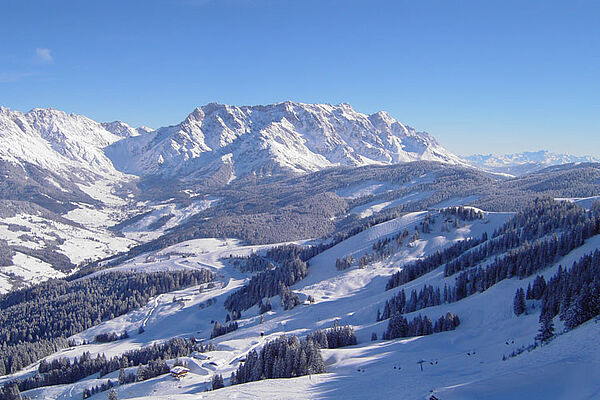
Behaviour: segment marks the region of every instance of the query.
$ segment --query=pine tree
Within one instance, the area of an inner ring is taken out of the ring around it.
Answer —
[[[212,377],[211,382],[211,386],[213,391],[214,390],[222,388],[226,385],[224,385],[224,380],[221,374],[216,374]]]
[[[541,299],[543,295],[547,285],[545,279],[541,276],[537,276],[533,283],[532,290],[531,294],[533,299],[537,300]]]
[[[108,395],[108,400],[118,400],[118,395],[115,389],[111,389]]]
[[[10,384],[10,383],[0,388],[0,397],[4,400],[20,400],[22,399],[18,386],[15,384]]]
[[[584,292],[577,297],[569,306],[564,313],[564,317],[565,327],[568,329],[572,329],[576,327],[588,319],[585,314],[584,305],[584,301],[583,301],[585,297]]]
[[[526,307],[524,290],[522,288],[518,288],[516,292],[514,299],[513,306],[514,313],[518,316],[522,314],[526,311]]]
[[[541,341],[539,342],[545,343],[554,336],[554,326],[552,318],[548,317],[542,317],[540,323],[540,327],[538,335],[536,336],[536,340]]]

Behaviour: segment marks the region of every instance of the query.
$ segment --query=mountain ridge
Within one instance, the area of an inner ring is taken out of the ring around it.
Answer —
[[[241,176],[252,175],[268,176],[307,173],[335,166],[387,165],[420,160],[435,161],[456,165],[468,165],[465,161],[442,147],[436,139],[425,132],[420,132],[396,120],[383,111],[370,114],[358,113],[347,102],[339,105],[300,103],[288,101],[269,105],[241,106],[212,103],[195,108],[181,123],[153,130],[145,127],[134,128],[121,121],[97,122],[85,116],[48,108],[35,108],[25,113],[2,107],[0,113],[0,157],[13,162],[30,162],[38,166],[54,170],[81,170],[100,176],[107,175],[121,178],[124,173],[142,176],[158,175],[191,179],[211,179],[218,175],[227,183]],[[26,137],[29,143],[20,144]],[[36,152],[31,149],[44,149]]]
[[[348,104],[337,105],[296,103],[290,101],[270,105],[248,106],[236,106],[212,103],[197,108],[180,124],[158,129],[149,135],[128,138],[108,148],[107,153],[119,168],[126,172],[143,175],[148,173],[170,176],[190,173],[195,169],[216,170],[228,165],[232,170],[230,179],[247,174],[271,175],[283,172],[304,173],[334,166],[346,165],[355,166],[378,164],[382,165],[419,160],[439,161],[454,164],[466,164],[463,160],[446,150],[429,134],[417,131],[398,122],[384,112],[367,115],[357,112]]]

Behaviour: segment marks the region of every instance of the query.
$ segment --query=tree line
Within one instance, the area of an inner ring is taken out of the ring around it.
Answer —
[[[545,198],[538,198],[531,205],[515,215],[501,227],[495,231],[489,240],[486,232],[476,239],[467,239],[429,256],[406,265],[402,269],[391,276],[386,285],[386,290],[392,289],[415,279],[444,265],[444,273],[446,277],[453,275],[476,265],[485,259],[519,247],[530,241],[544,237],[551,233],[571,230],[586,231],[585,238],[590,236],[589,230],[595,231],[600,215],[600,202],[596,202],[589,212],[572,203]]]
[[[311,339],[300,340],[293,335],[281,337],[267,342],[260,351],[253,350],[249,352],[244,363],[239,366],[236,372],[232,373],[231,380],[232,384],[238,384],[265,379],[286,378],[294,377],[325,372],[325,366],[317,344]]]
[[[84,352],[80,357],[70,358],[65,357],[57,358],[49,362],[42,360],[39,365],[37,374],[14,382],[22,392],[44,386],[73,383],[96,373],[101,377],[124,368],[143,365],[147,365],[144,370],[150,369],[150,373],[138,370],[138,376],[147,376],[156,369],[149,366],[155,366],[155,362],[179,357],[190,356],[194,351],[203,352],[216,350],[213,344],[204,345],[194,339],[172,338],[166,342],[158,343],[142,348],[128,351],[122,354],[109,359],[103,354],[98,354],[94,359],[89,352]],[[124,376],[119,379],[126,383],[133,381]]]
[[[571,232],[575,235],[583,236],[583,240],[594,235],[598,231],[597,226],[600,216],[600,204],[595,205],[589,212],[578,206],[569,202],[559,202],[549,199],[538,199],[533,206],[519,213],[508,221],[501,229],[495,232],[492,239],[470,252],[446,264],[445,269],[445,276],[447,277],[464,270],[472,267],[481,261],[493,255],[498,254],[517,248],[537,239],[559,232]]]
[[[291,259],[287,259],[277,268],[259,273],[253,276],[247,284],[230,295],[225,300],[224,305],[227,310],[241,312],[246,310],[259,303],[263,298],[281,295],[284,303],[284,308],[289,309],[300,302],[298,296],[289,291],[289,287],[306,276],[308,272],[307,267],[307,263],[298,257],[295,257]]]
[[[29,397],[25,396],[22,396],[20,391],[17,385],[12,383],[10,383],[0,387],[0,399],[5,400],[29,400]]]
[[[419,291],[413,290],[408,300],[403,290],[385,302],[382,314],[378,311],[377,320],[384,320],[398,313],[412,312],[427,307],[458,301],[476,293],[485,291],[500,281],[514,277],[524,278],[546,268],[577,247],[581,246],[587,237],[600,233],[600,220],[593,224],[590,220],[588,225],[578,225],[558,237],[555,232],[548,238],[530,244],[527,242],[517,249],[510,252],[503,258],[497,258],[487,266],[464,271],[457,276],[453,286],[445,285],[443,290],[426,285]],[[525,295],[524,290],[516,293],[514,301],[515,313],[519,314],[525,311],[524,301]],[[539,296],[542,281],[537,278],[534,282],[534,288],[529,288],[530,296]]]
[[[541,295],[541,307],[540,322],[543,326],[545,321],[550,321],[557,316],[563,321],[566,329],[572,329],[593,318],[600,315],[600,251],[596,250],[593,254],[585,255],[568,270],[559,267],[558,272],[550,278]]]
[[[211,339],[225,334],[234,331],[238,329],[238,323],[234,321],[228,322],[224,325],[220,323],[217,321],[215,321],[211,335]]]
[[[425,285],[422,289],[417,292],[416,290],[412,290],[409,298],[407,299],[404,289],[400,290],[396,295],[386,301],[383,310],[383,312],[377,311],[377,321],[381,321],[389,318],[394,315],[399,314],[409,313],[428,307],[439,305],[447,301],[447,289],[445,292],[443,298],[439,287],[438,289],[430,285]]]
[[[451,301],[458,301],[477,292],[483,292],[500,281],[514,277],[525,278],[552,265],[558,259],[583,244],[585,239],[600,233],[600,220],[583,225],[578,225],[564,233],[560,237],[554,234],[549,238],[537,241],[533,244],[526,243],[519,248],[508,253],[505,257],[496,259],[486,267],[480,267],[462,272],[457,276],[455,286],[450,289]]]
[[[103,333],[99,334],[94,337],[94,341],[98,342],[99,343],[106,343],[114,341],[121,340],[129,338],[129,333],[125,330],[120,334],[118,334],[114,332],[107,333]]]
[[[488,266],[465,270],[458,275],[453,286],[445,285],[443,292],[438,288],[425,285],[419,292],[412,290],[410,299],[406,299],[404,291],[400,292],[386,302],[382,313],[378,312],[377,319],[382,320],[390,317],[397,313],[412,312],[426,307],[458,301],[475,293],[484,291],[502,280],[514,277],[524,278],[548,267],[558,259],[584,243],[585,239],[600,233],[600,206],[596,203],[589,212],[569,203],[563,204],[550,200],[539,200],[530,208],[520,213],[515,217],[518,223],[508,222],[494,234],[495,238],[476,249],[480,253],[486,254],[485,246],[491,243],[490,248],[498,244],[496,250],[524,241],[521,245],[501,258],[497,257]],[[514,302],[515,313],[524,313],[524,306],[521,302],[521,296],[525,298],[525,293],[517,292]],[[402,281],[402,273],[394,275],[388,284]],[[534,238],[538,235],[546,235],[551,232],[551,236],[529,243],[528,239]],[[539,297],[541,281],[537,280],[535,292]],[[547,229],[559,229],[563,232],[560,236],[555,232]],[[534,229],[535,233],[521,228],[519,224],[530,229]],[[540,224],[535,224],[535,216],[540,216]],[[473,257],[468,260],[474,260],[480,257]],[[530,288],[532,297],[534,289]],[[467,255],[472,257],[472,252]],[[433,259],[439,259],[438,255]]]
[[[62,280],[52,280],[24,289],[8,293],[0,298],[0,366],[0,374],[12,373],[68,345],[66,338],[108,320],[127,313],[146,304],[150,297],[213,280],[213,274],[207,270],[180,270],[148,273],[130,272],[110,272],[97,275],[90,278],[69,282]]]
[[[321,348],[325,348],[330,349],[348,346],[357,344],[357,340],[353,328],[349,324],[344,326],[335,326],[331,328],[317,330],[307,335],[307,340],[313,341],[315,343]]]
[[[388,280],[386,284],[386,290],[390,290],[394,288],[414,280],[443,265],[463,254],[468,250],[479,245],[488,240],[487,235],[485,232],[480,238],[476,239],[469,238],[458,242],[442,250],[439,250],[432,254],[426,257],[403,266],[401,270],[393,274]]]
[[[387,328],[382,337],[385,340],[389,340],[398,338],[429,335],[435,333],[453,330],[461,323],[459,317],[455,314],[449,312],[445,315],[442,315],[434,324],[427,316],[423,317],[420,314],[409,322],[403,315],[399,314],[393,315],[389,320]]]
[[[453,207],[449,207],[441,209],[440,213],[445,216],[454,216],[466,221],[471,221],[479,219],[484,219],[485,215],[483,212],[472,207],[455,206]]]

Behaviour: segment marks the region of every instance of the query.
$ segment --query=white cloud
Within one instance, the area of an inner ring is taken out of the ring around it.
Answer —
[[[39,62],[48,64],[53,62],[53,58],[51,52],[51,50],[47,48],[36,48],[36,55],[37,59]]]

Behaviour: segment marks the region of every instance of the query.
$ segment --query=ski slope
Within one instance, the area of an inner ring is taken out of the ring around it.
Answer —
[[[421,235],[415,243],[404,245],[392,256],[360,268],[356,267],[343,271],[335,270],[335,259],[351,255],[356,259],[369,252],[376,241],[407,230],[411,233],[427,213],[417,212],[371,227],[310,259],[308,276],[291,287],[303,299],[313,295],[316,301],[284,312],[277,298],[270,299],[274,309],[265,314],[262,324],[256,306],[242,313],[238,330],[211,340],[218,348],[197,358],[184,358],[191,372],[179,381],[167,375],[116,387],[120,399],[307,399],[351,399],[382,398],[427,399],[432,393],[440,399],[493,399],[520,398],[595,399],[600,393],[600,350],[597,321],[591,321],[537,349],[503,361],[503,356],[532,343],[537,331],[539,311],[535,302],[528,301],[528,314],[517,317],[513,312],[513,297],[517,288],[526,287],[535,278],[504,280],[488,290],[457,302],[423,309],[405,316],[426,315],[434,320],[449,311],[460,316],[461,325],[454,331],[413,338],[370,341],[374,331],[380,339],[388,321],[376,322],[376,313],[391,296],[403,288],[408,291],[426,284],[437,286],[452,283],[454,277],[444,278],[442,270],[438,269],[391,291],[384,291],[387,278],[405,263],[426,256],[459,240],[493,232],[511,216],[507,213],[486,213],[484,220],[466,221],[462,227],[444,231],[440,217],[430,233]],[[270,246],[248,246],[233,240],[199,239],[181,243],[155,253],[142,255],[112,270],[152,270],[172,268],[209,268],[217,274],[215,285],[190,288],[152,298],[146,307],[102,324],[74,336],[78,341],[91,340],[97,333],[128,331],[131,338],[109,343],[94,343],[63,350],[48,358],[80,356],[84,351],[111,356],[177,336],[209,339],[213,320],[224,322],[226,313],[222,303],[230,293],[240,287],[250,275],[241,273],[223,260],[231,255],[238,256],[263,251]],[[335,322],[354,325],[358,345],[343,348],[321,350],[328,373],[282,380],[268,380],[227,387],[206,393],[214,373],[222,374],[226,381],[248,351],[260,347],[267,340],[286,334],[304,335],[317,329],[331,326]],[[74,384],[40,388],[25,393],[33,399],[79,399],[84,389],[117,377],[116,372],[100,380],[93,376]],[[569,266],[583,255],[600,247],[600,236],[595,236],[542,273],[547,277],[555,273],[559,265]],[[34,374],[35,365],[12,377]],[[104,399],[107,393],[98,393],[91,399]],[[136,330],[142,324],[146,331],[139,335]],[[418,363],[424,360],[422,372]]]

